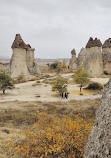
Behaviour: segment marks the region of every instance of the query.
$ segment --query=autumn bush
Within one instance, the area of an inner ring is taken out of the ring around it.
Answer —
[[[57,158],[55,157],[62,158],[83,158],[84,150],[84,148],[87,142],[87,140],[93,124],[93,120],[87,121],[79,116],[75,117],[75,119],[65,115],[61,117],[55,114],[50,115],[45,112],[41,112],[43,113],[38,114],[37,119],[38,120],[32,127],[28,128],[24,131],[25,138],[24,139],[17,136],[12,137],[10,141],[7,142],[7,147],[6,147],[10,152],[10,156],[25,158],[32,158],[36,157],[41,158],[47,158],[45,157],[52,158]]]

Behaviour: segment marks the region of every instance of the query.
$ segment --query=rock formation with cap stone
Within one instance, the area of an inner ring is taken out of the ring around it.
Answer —
[[[80,67],[81,66],[82,66],[84,70],[88,72],[91,77],[95,77],[100,75],[103,74],[103,67],[102,52],[102,44],[100,40],[96,38],[94,40],[91,36],[87,44],[86,43],[86,47],[81,49],[80,53],[78,54],[78,58],[76,58],[75,52],[74,50],[71,52],[72,56],[71,60],[70,58],[69,67],[71,69],[76,69]]]
[[[16,78],[22,75],[23,76],[26,78],[27,78],[31,75],[41,74],[40,73],[40,71],[36,62],[35,63],[34,54],[34,50],[36,49],[30,48],[32,47],[28,44],[25,44],[25,43],[21,37],[20,34],[16,34],[15,39],[13,43],[11,49],[12,47],[13,52],[12,57],[10,63],[10,70],[11,76],[12,78]]]

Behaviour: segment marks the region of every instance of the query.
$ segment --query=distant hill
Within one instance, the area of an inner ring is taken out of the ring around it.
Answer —
[[[56,60],[62,60],[68,62],[69,60],[69,58],[61,58],[49,59],[45,59],[37,58],[36,61],[41,62],[54,62]]]
[[[50,59],[46,59],[36,58],[36,62],[39,63],[37,64],[42,66],[43,65],[47,65],[47,63],[52,63],[57,60],[60,60],[65,61],[68,65],[69,59],[70,58],[60,58]],[[10,59],[0,59],[0,66],[1,64],[4,65],[8,65],[10,63]]]

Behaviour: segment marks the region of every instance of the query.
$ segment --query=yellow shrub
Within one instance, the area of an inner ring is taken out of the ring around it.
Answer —
[[[89,134],[93,125],[93,119],[88,122],[83,119],[79,117],[77,117],[73,120],[72,118],[68,116],[64,116],[63,118],[60,117],[55,114],[51,115],[49,115],[46,113],[40,113],[38,116],[38,122],[33,125],[34,126],[25,130],[25,138],[23,141],[21,138],[17,137],[12,138],[8,143],[7,148],[10,149],[11,153],[16,156],[19,157],[24,158],[32,158],[36,157],[41,158],[57,158],[55,157],[62,158],[83,158],[84,150],[85,145],[86,145]]]

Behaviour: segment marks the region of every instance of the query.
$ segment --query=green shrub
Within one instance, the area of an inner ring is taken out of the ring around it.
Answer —
[[[57,78],[52,84],[52,91],[56,91],[61,97],[62,93],[67,92],[67,79],[61,78]]]
[[[82,66],[75,72],[74,77],[74,81],[76,84],[80,84],[80,93],[82,89],[82,88],[84,85],[89,83],[90,82],[89,75],[87,72],[82,69]]]
[[[58,64],[59,63],[52,63],[50,66],[50,68],[55,69],[57,68]]]
[[[92,90],[102,90],[103,88],[103,86],[99,83],[93,82],[89,84],[87,88],[87,89]]]
[[[7,88],[8,89],[10,90],[14,88],[13,82],[10,76],[8,75],[4,72],[0,72],[0,89],[3,93],[4,95]]]

